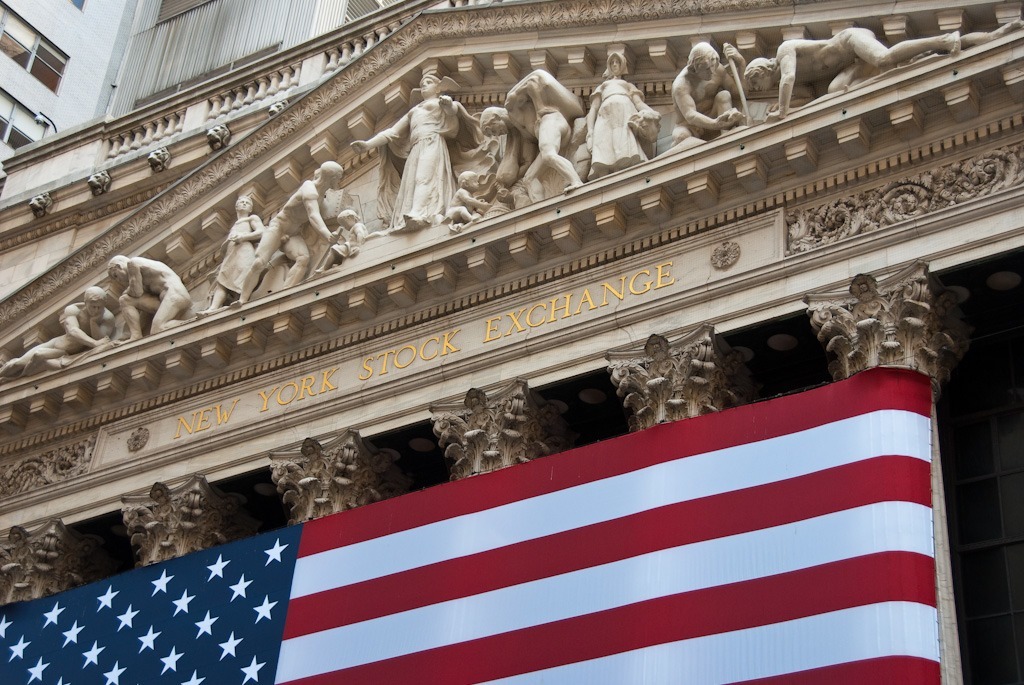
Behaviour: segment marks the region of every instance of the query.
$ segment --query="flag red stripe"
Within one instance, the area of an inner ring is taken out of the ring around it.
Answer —
[[[820,685],[824,683],[831,685],[863,685],[867,683],[874,685],[933,685],[940,680],[940,662],[920,658],[901,656],[893,656],[847,663],[790,674],[754,680],[742,681],[742,685]]]
[[[295,599],[290,604],[283,638],[289,639],[310,633],[611,562],[659,550],[786,524],[856,507],[887,501],[906,501],[930,507],[929,463],[910,457],[879,457],[787,480],[662,507],[630,516],[423,567]]]
[[[561,453],[556,460],[541,459],[529,463],[343,512],[344,524],[329,516],[305,524],[299,550],[300,557],[498,506],[636,470],[670,460],[789,434],[877,410],[896,409],[931,416],[931,386],[927,377],[911,371],[875,368],[846,380],[794,395],[745,406],[680,422],[661,425],[648,430]]]
[[[666,597],[389,659],[346,669],[291,681],[292,685],[369,685],[411,683],[422,685],[466,685],[564,665],[666,643],[771,624],[859,606],[891,601],[915,602],[935,606],[933,559],[909,552],[889,552],[860,557],[793,572]]]

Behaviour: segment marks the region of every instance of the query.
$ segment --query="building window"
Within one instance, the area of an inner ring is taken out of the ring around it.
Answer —
[[[85,0],[69,0],[74,6],[80,10],[83,10],[85,2]]]
[[[55,92],[60,82],[67,60],[65,55],[7,8],[0,3],[0,50],[28,71],[51,90]]]
[[[45,132],[45,127],[37,124],[31,111],[13,99],[9,94],[0,89],[0,141],[15,149],[36,141],[42,138]]]

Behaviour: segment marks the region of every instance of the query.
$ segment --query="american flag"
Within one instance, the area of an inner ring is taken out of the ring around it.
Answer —
[[[0,608],[0,684],[9,685],[269,684],[524,683],[582,684],[859,683],[938,684],[939,661],[930,498],[930,382],[907,370],[873,370],[823,388],[653,429],[368,506],[136,571],[49,598]]]

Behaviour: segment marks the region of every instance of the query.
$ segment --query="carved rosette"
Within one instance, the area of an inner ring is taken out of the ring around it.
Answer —
[[[54,518],[33,532],[19,526],[12,526],[7,541],[0,542],[0,604],[40,598],[107,577],[114,572],[116,564],[102,548],[102,540],[96,536],[84,535],[68,529],[60,520]]]
[[[848,294],[813,294],[806,297],[811,324],[829,357],[829,370],[835,380],[844,379],[860,371],[877,366],[895,366],[908,367],[929,375],[937,387],[943,383],[967,350],[971,328],[962,321],[955,295],[929,276],[927,264],[918,262],[880,282],[870,275],[860,274],[853,279]]]
[[[628,349],[609,352],[607,356],[612,381],[625,408],[630,411],[629,424],[631,432],[643,430],[658,424],[701,415],[750,402],[757,396],[757,389],[740,353],[732,350],[710,324],[704,324],[671,344],[665,337],[655,334],[648,339],[642,350]]]
[[[139,567],[178,557],[182,555],[253,535],[260,524],[243,510],[238,496],[224,493],[207,482],[204,476],[196,474],[182,485],[172,488],[162,483],[156,483],[148,495],[122,497],[123,518],[137,555]]]
[[[272,467],[271,476],[284,503],[290,508],[290,524],[299,523],[403,494],[408,491],[412,481],[396,467],[394,453],[380,450],[362,438],[357,430],[348,430],[325,445],[311,438],[306,439],[298,453],[275,453],[271,455]]]
[[[522,463],[568,449],[573,446],[576,436],[569,428],[556,407],[530,390],[525,380],[517,379],[490,392],[475,388],[468,392],[464,402],[432,406],[433,430],[450,464],[450,479],[456,480]]]

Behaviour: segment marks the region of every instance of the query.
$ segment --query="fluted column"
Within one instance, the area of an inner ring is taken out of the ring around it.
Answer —
[[[224,493],[207,482],[204,476],[196,474],[184,483],[172,488],[163,483],[156,483],[148,495],[126,496],[122,498],[123,518],[137,556],[139,567],[178,557],[182,555],[253,535],[260,524],[243,510],[238,496]]]
[[[102,548],[102,540],[95,536],[81,534],[66,528],[60,520],[54,518],[33,532],[17,525],[11,528],[8,540],[0,542],[0,604],[36,599],[104,578],[115,571],[115,563]]]
[[[628,420],[631,432],[643,430],[660,423],[698,416],[749,402],[756,397],[757,389],[740,354],[732,350],[710,324],[704,324],[673,342],[658,334],[651,335],[644,346],[610,351],[607,355],[612,382],[630,415]]]
[[[559,413],[558,409],[530,390],[525,380],[516,379],[489,392],[475,388],[469,390],[463,402],[439,404],[430,408],[433,418],[433,429],[449,462],[451,481],[525,462],[570,448],[576,437]]]
[[[290,513],[289,523],[299,523],[403,494],[408,491],[412,481],[395,466],[396,457],[393,452],[380,450],[362,438],[358,431],[350,429],[323,445],[315,439],[307,438],[297,452],[272,453],[272,478]]]
[[[967,351],[971,329],[961,318],[955,296],[929,274],[927,264],[919,262],[880,281],[870,275],[862,274],[854,278],[847,293],[809,294],[806,299],[811,324],[829,359],[829,370],[835,380],[842,380],[862,370],[879,366],[893,366],[913,369],[930,376],[933,388],[931,481],[936,573],[936,584],[943,685],[960,685],[963,681],[954,599],[950,543],[934,402],[953,369]]]

